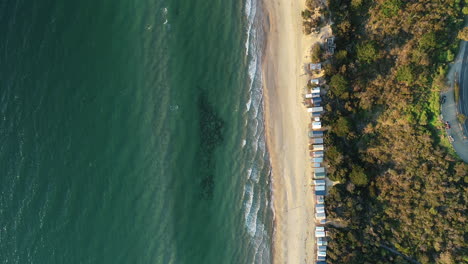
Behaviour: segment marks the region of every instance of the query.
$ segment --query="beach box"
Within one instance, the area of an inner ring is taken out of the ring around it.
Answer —
[[[316,185],[315,188],[316,191],[325,191],[326,190],[326,186],[324,185]]]
[[[325,180],[313,180],[313,184],[316,185],[325,185],[326,184]]]

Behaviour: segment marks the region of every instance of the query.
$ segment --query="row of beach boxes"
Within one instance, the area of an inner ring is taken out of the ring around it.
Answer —
[[[305,95],[305,98],[311,102],[314,106],[320,106],[322,100],[320,96],[320,87],[316,87],[311,89],[311,93]]]
[[[327,233],[324,226],[316,226],[315,232],[315,236],[317,241],[317,263],[319,263],[322,261],[326,261],[327,251]]]

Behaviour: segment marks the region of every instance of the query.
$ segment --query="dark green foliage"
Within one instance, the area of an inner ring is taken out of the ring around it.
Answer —
[[[359,61],[367,63],[370,63],[378,59],[378,53],[375,46],[372,42],[369,42],[357,45],[357,57]]]
[[[336,74],[331,78],[330,85],[331,92],[336,96],[342,98],[347,98],[348,96],[347,89],[348,91],[348,82],[344,76],[340,74]]]
[[[349,176],[352,183],[359,186],[363,186],[367,185],[369,181],[368,177],[365,173],[363,168],[359,166],[355,165],[354,165],[351,171]]]
[[[389,18],[392,17],[396,16],[403,5],[403,2],[400,0],[387,0],[383,2],[381,9],[384,16],[389,17]]]
[[[334,22],[333,31],[337,38],[337,49],[332,66],[325,68],[330,87],[330,99],[327,103],[327,113],[323,118],[324,123],[331,125],[331,133],[327,134],[327,151],[325,155],[330,179],[341,182],[331,189],[326,199],[328,219],[334,222],[330,229],[327,263],[357,263],[362,264],[417,263],[425,264],[454,263],[468,263],[466,232],[468,221],[466,205],[468,198],[468,166],[450,155],[446,149],[439,145],[438,124],[439,108],[433,106],[433,98],[438,98],[438,87],[442,87],[448,61],[452,60],[456,51],[457,34],[463,23],[462,6],[455,1],[400,1],[396,0],[372,1],[352,1],[330,0],[329,5]]]
[[[337,136],[342,137],[347,137],[350,132],[351,126],[350,122],[347,118],[340,116],[333,125],[333,131]]]
[[[396,80],[398,80],[400,82],[406,83],[407,85],[411,85],[413,82],[413,73],[411,67],[408,65],[404,65],[399,68],[397,73]]]

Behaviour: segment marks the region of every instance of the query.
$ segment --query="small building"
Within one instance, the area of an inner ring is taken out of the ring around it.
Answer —
[[[312,71],[321,70],[321,63],[310,63],[309,65],[309,69]]]
[[[311,116],[312,118],[316,117],[320,117],[322,113],[323,112],[313,112],[315,113],[311,113]]]
[[[325,246],[317,246],[317,251],[326,251],[327,247]]]
[[[322,151],[317,151],[312,153],[313,157],[323,157],[324,156],[324,152]]]
[[[320,95],[321,88],[319,87],[315,87],[311,89],[311,94],[314,95]]]
[[[326,190],[326,186],[324,185],[316,185],[315,188],[316,191],[325,191]]]
[[[314,173],[324,173],[325,172],[325,168],[323,167],[319,167],[321,168],[316,168],[314,169]]]
[[[317,261],[316,264],[327,264],[326,261]]]
[[[325,213],[316,213],[316,219],[318,220],[323,219],[327,218],[326,217]]]
[[[318,251],[317,255],[319,256],[326,257],[326,251]]]
[[[313,151],[322,151],[324,150],[324,146],[325,145],[321,144],[314,145],[316,144],[312,145],[313,147]]]
[[[316,213],[325,213],[325,209],[323,208],[316,208]]]
[[[321,205],[316,205],[316,208],[320,208],[325,209],[325,205],[323,204],[319,204]]]
[[[319,97],[315,97],[311,99],[310,99],[312,104],[315,106],[316,105],[320,104],[322,101],[323,100]]]
[[[312,163],[312,167],[315,168],[317,168],[321,166],[321,164],[319,163]]]
[[[317,238],[317,245],[320,246],[326,246],[327,244],[327,239],[325,238]]]
[[[310,94],[306,94],[305,97],[307,99],[313,98],[313,94],[311,92]]]
[[[322,196],[316,196],[316,200],[315,198],[317,204],[323,204],[324,202],[324,197]]]
[[[310,82],[310,84],[315,85],[319,85],[319,79],[311,79]]]
[[[323,131],[310,131],[309,133],[309,137],[312,138],[323,137]]]
[[[308,141],[310,141],[310,143],[315,144],[323,144],[324,142],[323,138],[322,137],[318,137],[316,138],[312,138]]]
[[[323,107],[311,107],[306,110],[310,113],[319,112],[323,112],[324,108],[323,110]]]
[[[321,157],[317,157],[315,158],[311,158],[311,161],[315,163],[319,163],[323,162],[323,158]]]
[[[325,231],[316,231],[315,233],[315,237],[320,237],[318,238],[322,237],[326,237]]]
[[[315,194],[316,195],[323,196],[327,193],[324,191],[317,191],[316,189]]]
[[[322,262],[326,261],[326,257],[322,256],[317,256],[317,261],[321,261]]]
[[[325,179],[326,176],[325,173],[314,173],[314,179]]]
[[[327,38],[326,42],[327,50],[328,53],[333,55],[336,48],[336,44],[334,42],[334,38],[333,36],[328,38]]]
[[[322,128],[321,123],[322,122],[312,122],[312,129],[321,129]]]
[[[327,222],[326,218],[324,219],[322,219],[318,222],[321,224],[326,224],[326,220]]]
[[[325,180],[313,180],[313,184],[316,185],[325,185],[326,184]]]
[[[318,231],[325,231],[325,227],[321,226],[316,226],[315,230]]]

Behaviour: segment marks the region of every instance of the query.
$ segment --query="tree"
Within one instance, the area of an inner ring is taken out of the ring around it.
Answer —
[[[340,116],[335,123],[334,126],[333,132],[338,136],[341,137],[346,137],[350,132],[350,124],[349,120],[346,117]]]
[[[370,63],[374,61],[378,58],[378,53],[376,49],[374,44],[372,42],[368,42],[366,43],[357,45],[357,57],[359,61],[367,63]]]
[[[369,181],[368,177],[365,173],[363,168],[359,166],[355,165],[353,165],[350,175],[349,175],[351,182],[357,186],[363,186],[367,185]]]
[[[311,18],[313,14],[310,10],[306,9],[304,10],[303,10],[301,14],[303,19],[306,20],[310,19]]]
[[[407,85],[411,85],[413,81],[413,77],[412,68],[408,65],[404,65],[398,69],[396,79],[400,82],[406,83]]]
[[[434,32],[429,32],[431,33],[427,33],[422,36],[419,42],[419,47],[420,49],[426,51],[435,48],[437,45],[437,41],[436,36]]]
[[[321,53],[321,49],[320,44],[317,43],[313,45],[311,51],[311,61],[312,63],[316,63],[320,62]]]
[[[392,17],[396,16],[403,5],[402,1],[400,0],[386,0],[382,5],[381,9],[384,16],[388,17]]]
[[[466,41],[468,41],[468,27],[464,27],[463,29],[459,31],[458,36],[459,39]]]
[[[336,96],[342,98],[347,98],[348,96],[347,94],[348,82],[345,78],[345,77],[340,74],[336,74],[331,78],[330,85],[331,92]]]

